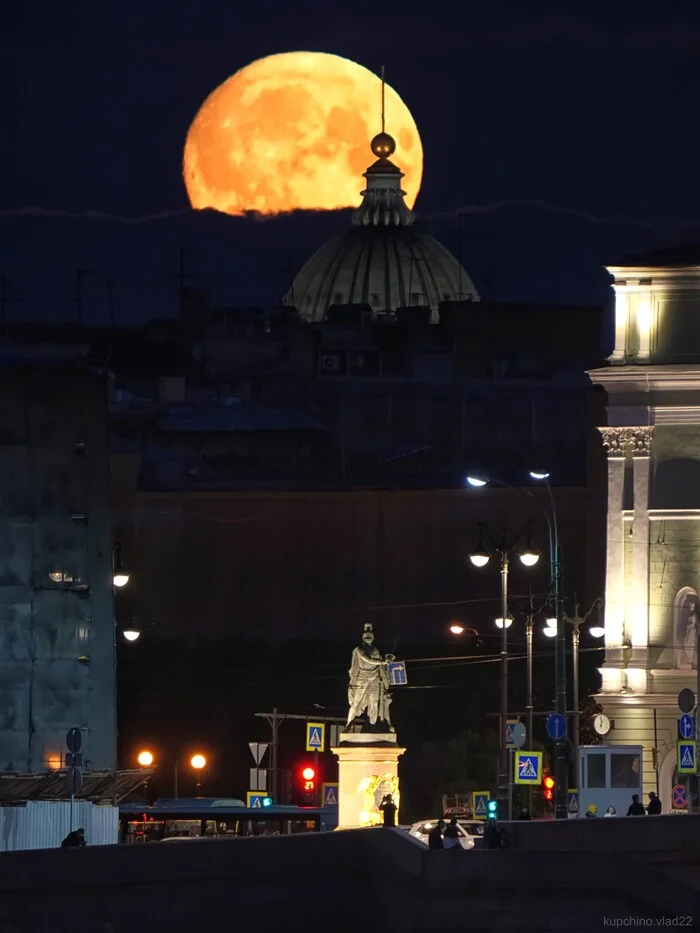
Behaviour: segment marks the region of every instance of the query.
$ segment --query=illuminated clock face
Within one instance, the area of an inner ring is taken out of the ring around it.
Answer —
[[[593,726],[597,734],[604,735],[610,731],[611,725],[609,718],[603,713],[595,715]]]

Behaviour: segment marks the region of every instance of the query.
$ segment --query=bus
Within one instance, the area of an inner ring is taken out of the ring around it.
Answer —
[[[337,809],[273,805],[249,809],[242,800],[213,798],[177,798],[157,800],[154,804],[124,803],[119,806],[119,843],[124,844],[159,842],[181,839],[223,839],[267,835],[286,835],[294,833],[329,831],[337,827]]]

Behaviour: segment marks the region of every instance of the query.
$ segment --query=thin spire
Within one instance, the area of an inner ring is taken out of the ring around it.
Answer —
[[[383,135],[385,132],[385,67],[386,66],[382,65],[381,70],[381,131]]]

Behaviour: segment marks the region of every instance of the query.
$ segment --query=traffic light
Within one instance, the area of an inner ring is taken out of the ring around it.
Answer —
[[[555,786],[555,779],[550,775],[546,775],[543,782],[544,788],[544,797],[547,801],[551,801],[553,799]]]
[[[314,768],[310,766],[306,766],[301,770],[301,775],[303,784],[302,785],[305,792],[310,792],[315,790],[315,783],[316,773]]]
[[[299,782],[302,793],[302,805],[307,806],[313,806],[317,803],[316,780],[316,770],[313,766],[306,764],[299,769]]]
[[[267,807],[272,806],[273,802],[272,797],[266,796],[262,798],[262,805],[263,807]]]
[[[489,799],[487,803],[487,819],[490,821],[494,821],[498,819],[498,800]]]

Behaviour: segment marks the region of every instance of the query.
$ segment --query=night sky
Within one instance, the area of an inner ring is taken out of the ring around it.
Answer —
[[[0,30],[0,82],[5,130],[0,136],[0,269],[10,280],[8,314],[17,319],[74,320],[76,269],[92,270],[83,290],[86,320],[106,322],[107,280],[113,280],[116,315],[123,324],[174,313],[179,247],[190,250],[191,285],[210,286],[217,304],[272,305],[287,288],[289,261],[296,270],[318,245],[349,221],[346,214],[297,215],[263,222],[190,211],[180,173],[186,129],[206,96],[228,76],[257,57],[308,48],[343,55],[377,72],[385,63],[388,79],[412,110],[424,143],[425,173],[417,208],[435,234],[457,252],[457,213],[468,212],[461,257],[482,293],[497,300],[539,300],[610,303],[602,264],[628,252],[697,237],[700,224],[700,187],[697,183],[700,11],[690,0],[665,7],[656,0],[591,0],[567,5],[517,0],[477,4],[357,1],[347,7],[315,2],[244,4],[184,0],[57,4],[36,0],[6,8]]]

